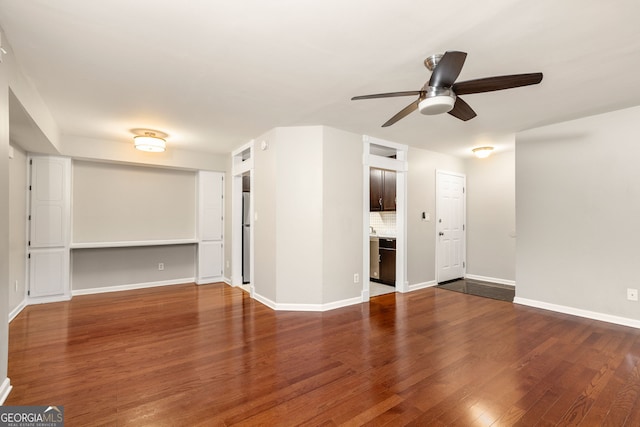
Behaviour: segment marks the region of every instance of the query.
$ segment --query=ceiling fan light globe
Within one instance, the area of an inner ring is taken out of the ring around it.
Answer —
[[[420,101],[418,105],[418,108],[421,114],[430,115],[435,115],[449,112],[453,109],[455,102],[455,98],[451,96],[447,95],[442,95],[440,96],[434,96],[426,98]]]

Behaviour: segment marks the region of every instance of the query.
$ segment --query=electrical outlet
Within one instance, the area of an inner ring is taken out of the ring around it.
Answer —
[[[229,268],[230,266],[230,262],[228,259],[226,262],[226,268]]]
[[[355,273],[353,277],[353,280],[355,284],[359,283],[359,274],[357,273]]]
[[[636,289],[628,288],[627,291],[627,299],[631,301],[638,301],[638,290]]]
[[[19,291],[18,290],[18,280],[15,280],[15,292]]]
[[[158,269],[159,271],[163,271],[164,269],[164,263],[159,263],[158,265]]]

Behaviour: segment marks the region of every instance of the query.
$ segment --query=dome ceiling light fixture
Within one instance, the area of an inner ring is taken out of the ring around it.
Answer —
[[[166,142],[164,138],[157,136],[155,132],[151,131],[144,131],[144,134],[140,135],[134,136],[134,144],[135,148],[142,151],[151,152],[164,152],[166,149]]]
[[[479,147],[472,149],[472,151],[477,158],[485,158],[489,156],[492,152],[494,148],[490,146],[482,146],[484,147]]]

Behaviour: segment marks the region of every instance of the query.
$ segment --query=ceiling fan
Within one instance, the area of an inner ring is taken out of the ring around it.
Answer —
[[[537,84],[541,82],[543,73],[533,73],[490,77],[460,82],[455,82],[460,73],[467,55],[465,52],[453,51],[447,51],[444,55],[440,54],[433,55],[424,60],[424,64],[432,73],[428,82],[423,86],[421,90],[385,93],[359,96],[353,97],[352,100],[356,100],[408,96],[419,96],[416,100],[407,106],[382,125],[382,127],[390,126],[414,111],[419,110],[422,114],[431,115],[447,113],[461,120],[466,121],[475,117],[476,113],[459,95],[487,92]]]

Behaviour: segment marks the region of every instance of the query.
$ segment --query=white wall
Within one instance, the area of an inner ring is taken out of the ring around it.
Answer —
[[[71,276],[72,280],[72,293],[90,290],[98,292],[106,288],[150,286],[156,284],[171,284],[192,282],[196,274],[196,244],[191,244],[179,245],[83,249],[75,249],[71,250],[72,262]],[[163,271],[158,270],[158,263],[164,263]]]
[[[277,128],[256,139],[253,192],[255,208],[258,219],[254,224],[255,242],[255,258],[254,285],[256,294],[274,304],[295,306],[309,305],[319,310],[323,305],[360,297],[362,282],[353,284],[353,274],[358,273],[362,278],[362,167],[362,136],[320,126]],[[268,150],[259,149],[262,141],[268,141]]]
[[[640,248],[637,243],[640,236],[640,168],[637,163],[640,156],[640,107],[628,109],[535,129],[518,134],[516,141],[516,208],[518,228],[516,273],[517,279],[516,297],[636,320],[640,319],[640,302],[626,301],[626,288],[640,289],[640,282],[636,269],[640,255]]]
[[[146,167],[131,165],[73,160],[72,228],[73,232],[73,243],[88,242],[111,242],[182,239],[194,239],[196,235],[196,172],[155,167]]]
[[[466,273],[490,281],[515,285],[516,245],[515,200],[515,151],[507,151],[493,154],[486,159],[471,158],[464,163],[467,177],[466,197],[467,207],[467,264]]]
[[[363,152],[362,136],[323,126],[323,211],[322,215],[323,243],[323,291],[322,302],[327,303],[360,297],[363,279],[368,280],[368,271],[361,272],[363,260],[362,248],[363,212],[365,208],[362,203],[363,185]],[[359,283],[353,282],[353,274],[358,272],[360,279]]]
[[[410,147],[408,153],[407,200],[407,278],[410,286],[415,285],[427,284],[435,281],[435,277],[436,211],[436,187],[435,182],[436,170],[443,170],[451,172],[464,173],[464,161],[458,158],[430,151]],[[422,211],[430,214],[431,220],[427,222],[421,220]]]
[[[278,128],[276,142],[270,149],[277,151],[276,185],[272,195],[271,203],[276,210],[276,243],[277,303],[316,304],[322,303],[323,267],[323,151],[322,126],[306,127]]]
[[[9,72],[7,68],[7,62],[3,61],[0,65],[0,302],[0,350],[0,404],[4,399],[5,395],[9,392],[8,377],[8,322],[9,278],[9,261],[10,256],[9,243],[9,233],[10,229],[9,210],[10,201],[9,194],[9,163],[8,159],[9,141]]]
[[[26,154],[20,147],[12,145],[14,155],[13,159],[9,159],[9,193],[10,224],[9,243],[10,247],[9,264],[9,309],[10,313],[24,303],[26,294],[26,265],[27,255],[26,250],[27,242],[26,238],[27,216],[27,161]]]
[[[276,129],[274,129],[256,139],[256,146],[254,150],[254,180],[252,190],[254,198],[254,211],[256,216],[253,224],[254,232],[254,270],[251,278],[255,288],[255,293],[271,301],[276,301],[276,256],[276,209],[275,200],[277,188],[276,175],[276,170],[278,166],[277,158]],[[259,146],[261,141],[266,141],[269,145],[268,150],[261,150]]]

